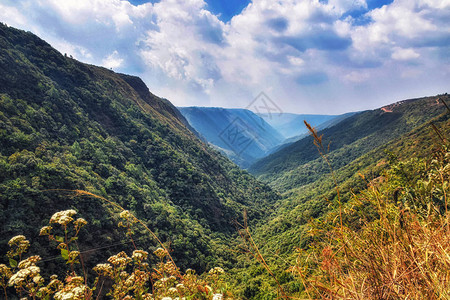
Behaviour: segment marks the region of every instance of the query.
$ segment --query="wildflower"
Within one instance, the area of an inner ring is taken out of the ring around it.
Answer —
[[[54,229],[50,226],[45,226],[41,228],[40,233],[39,235],[42,236],[49,235],[51,230]]]
[[[217,293],[215,295],[214,293],[212,300],[222,300],[223,298],[223,294]]]
[[[143,300],[153,300],[153,295],[150,293],[146,293],[148,294],[143,295]]]
[[[11,247],[15,245],[17,245],[24,241],[27,241],[25,237],[26,236],[21,235],[17,235],[10,239],[10,241],[8,243],[9,246]]]
[[[133,286],[134,282],[135,282],[136,278],[134,274],[132,274],[126,279],[125,284],[127,286]]]
[[[123,272],[120,272],[119,276],[120,278],[124,279],[128,277],[128,273],[125,271],[121,271]]]
[[[69,260],[73,261],[74,260],[79,256],[80,252],[78,251],[70,251],[68,255],[69,259]]]
[[[148,252],[141,250],[135,250],[134,252],[133,250],[132,258],[136,260],[143,260],[147,258],[148,254]]]
[[[131,260],[132,259],[128,257],[125,252],[123,252],[123,251],[119,253],[110,257],[108,260],[112,265],[117,266],[124,266],[128,264]]]
[[[80,276],[75,276],[71,277],[67,277],[66,280],[66,281],[71,283],[74,284],[82,284],[84,282],[84,278]]]
[[[170,289],[169,287],[168,293],[173,295],[178,293],[178,290],[176,288],[172,287]]]
[[[41,275],[37,274],[39,275],[34,276],[33,278],[33,282],[35,282],[37,284],[42,283],[44,280]]]
[[[20,255],[26,251],[29,247],[30,246],[30,242],[22,235],[18,235],[12,238],[11,238],[8,244],[12,249],[8,251],[7,256],[10,258]]]
[[[75,210],[71,209],[72,210],[61,211],[54,214],[53,215],[50,220],[50,223],[57,223],[61,225],[66,225],[74,219],[71,217],[77,213]]]
[[[216,267],[212,268],[209,272],[209,274],[214,275],[219,275],[224,273],[224,270],[220,267]]]
[[[86,293],[88,292],[88,288],[85,285],[81,284],[73,285],[75,284],[71,283],[70,284],[59,291],[54,295],[54,299],[59,300],[81,300],[86,298]]]
[[[127,210],[122,211],[119,215],[121,217],[119,218],[128,219],[132,216],[130,212]]]
[[[39,275],[40,277],[40,268],[36,266],[32,265],[25,268],[21,269],[16,273],[11,276],[8,283],[11,286],[20,286],[25,283],[26,283],[28,277],[29,278],[33,278]]]
[[[159,280],[163,283],[164,283],[170,280],[168,279],[170,278],[164,277]]]
[[[96,272],[97,272],[98,275],[109,276],[112,272],[112,266],[109,264],[99,264],[92,269]]]
[[[86,220],[82,218],[79,218],[73,222],[75,226],[75,229],[78,229],[86,225],[87,223],[87,221]]]
[[[4,277],[11,277],[9,276],[13,273],[11,273],[11,269],[4,264],[0,264],[0,275],[7,275]]]
[[[20,269],[24,269],[33,266],[35,266],[36,263],[41,260],[41,257],[37,255],[29,257],[26,259],[19,262],[18,266]]]
[[[161,248],[157,248],[154,252],[155,255],[160,258],[164,258],[167,254],[167,251]]]

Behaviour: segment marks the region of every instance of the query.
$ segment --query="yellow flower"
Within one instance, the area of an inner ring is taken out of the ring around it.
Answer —
[[[50,226],[45,226],[41,228],[39,236],[40,234],[40,236],[49,235],[50,233],[50,232],[53,228]]]
[[[141,250],[135,250],[134,252],[133,250],[132,258],[136,260],[143,260],[147,258],[148,254],[148,252]]]

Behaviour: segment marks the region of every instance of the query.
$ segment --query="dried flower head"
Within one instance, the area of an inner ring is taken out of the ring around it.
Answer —
[[[132,257],[134,260],[141,261],[147,259],[148,255],[148,252],[141,250],[136,250],[134,251],[133,252]]]
[[[27,251],[27,250],[30,246],[30,242],[22,235],[18,235],[12,238],[11,238],[8,244],[11,248],[7,253],[7,256],[10,258],[20,255]]]
[[[41,228],[40,233],[39,235],[41,236],[50,235],[50,231],[53,229],[52,226],[45,226]]]
[[[92,269],[96,272],[97,272],[98,275],[109,276],[112,274],[112,266],[109,264],[99,264]]]
[[[131,258],[127,256],[127,254],[123,251],[119,253],[110,257],[108,260],[112,265],[117,266],[126,266],[131,260]]]
[[[73,222],[76,230],[80,229],[81,228],[87,224],[87,221],[86,220],[82,218],[79,218]]]
[[[158,257],[162,259],[163,258],[168,254],[167,251],[162,248],[157,248],[153,253]]]

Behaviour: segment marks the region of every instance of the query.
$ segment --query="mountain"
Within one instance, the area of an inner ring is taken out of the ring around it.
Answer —
[[[139,77],[115,73],[111,70],[82,63],[63,55],[35,35],[0,24],[0,253],[6,253],[8,239],[17,234],[25,234],[33,242],[30,252],[39,254],[44,258],[54,255],[46,240],[38,237],[39,229],[54,212],[73,208],[89,222],[79,241],[81,249],[104,249],[91,252],[85,263],[91,265],[97,261],[105,261],[110,251],[116,251],[115,245],[128,248],[130,243],[123,230],[117,227],[118,217],[111,206],[96,197],[84,197],[73,191],[83,190],[105,198],[132,211],[170,247],[179,266],[204,270],[214,265],[230,265],[234,255],[226,250],[235,232],[234,221],[240,219],[243,211],[247,210],[252,220],[261,220],[267,213],[267,206],[279,198],[277,194],[204,143],[188,129],[187,122],[170,102],[153,95]],[[140,230],[135,230],[134,240],[139,247],[152,250],[158,244]],[[50,271],[58,268],[53,264]]]
[[[306,133],[307,135],[307,130],[303,122],[305,120],[313,126],[319,128],[325,128],[330,126],[337,122],[341,121],[352,114],[352,113],[345,114],[341,115],[325,115],[303,114],[282,113],[278,114],[268,113],[257,113],[262,118],[287,139],[294,138],[298,140]]]
[[[199,132],[208,142],[218,149],[222,151],[243,168],[247,167],[256,160],[268,154],[270,150],[279,145],[285,139],[281,135],[259,116],[249,110],[243,109],[233,109],[202,107],[179,107],[179,110],[195,130]]]
[[[342,281],[357,287],[356,295],[361,291],[370,292],[383,285],[379,280],[384,278],[390,281],[398,269],[374,272],[374,265],[386,267],[385,263],[376,257],[387,257],[396,261],[402,256],[410,260],[411,256],[394,253],[397,245],[409,253],[431,243],[436,240],[445,245],[449,235],[448,231],[442,239],[436,239],[437,229],[427,230],[431,223],[444,227],[447,221],[445,194],[449,192],[448,183],[450,177],[448,155],[450,131],[450,111],[443,105],[443,101],[449,103],[450,97],[446,94],[409,101],[402,101],[376,110],[363,112],[345,124],[338,124],[336,129],[329,128],[317,134],[324,140],[325,153],[330,139],[325,134],[334,134],[327,158],[334,172],[331,176],[330,168],[323,157],[306,159],[277,178],[273,175],[265,178],[271,185],[283,192],[283,199],[274,207],[272,216],[251,231],[253,241],[259,248],[257,254],[261,255],[288,295],[294,298],[322,298],[325,293],[329,298],[349,289],[340,289]],[[261,270],[261,264],[255,259],[236,272],[236,281],[246,283],[241,292],[249,298],[259,299],[275,297],[279,291],[276,281]],[[347,133],[355,134],[365,129],[367,138],[362,138],[333,151],[331,146]],[[367,288],[367,275],[359,276],[361,271],[367,271],[379,279],[372,281],[372,288]],[[349,275],[339,283],[330,281],[338,271]],[[441,269],[430,269],[423,274],[432,279]],[[344,164],[340,161],[353,152],[358,156]],[[318,153],[312,139],[308,138],[311,145],[309,154]],[[423,251],[420,260],[428,260],[428,251]],[[351,268],[359,274],[352,278],[348,273]],[[404,266],[416,265],[416,257]],[[379,295],[373,295],[363,299],[378,299]],[[380,122],[378,130],[368,130]],[[433,295],[437,289],[433,285],[429,290]],[[355,259],[349,265],[347,254]],[[416,290],[422,289],[424,285],[418,282]],[[401,236],[405,236],[406,242],[398,242]],[[416,233],[430,232],[426,237]],[[305,282],[311,288],[305,292]],[[368,229],[374,229],[368,234],[363,234]],[[387,232],[386,227],[393,228],[392,232]],[[371,259],[363,261],[367,254]],[[298,271],[293,277],[291,271]],[[390,251],[379,250],[384,247]],[[355,277],[359,283],[355,285]]]
[[[434,196],[441,188],[436,186],[436,192],[430,192],[431,185],[426,185],[436,171],[430,171],[435,166],[441,170],[439,180],[444,187],[448,181],[448,172],[442,171],[448,167],[448,138],[450,134],[450,114],[443,102],[450,103],[449,94],[401,101],[378,109],[358,113],[336,124],[317,133],[322,140],[322,150],[330,164],[320,155],[312,137],[308,136],[255,163],[248,169],[282,194],[282,200],[277,202],[272,211],[272,215],[257,227],[252,228],[251,239],[258,247],[256,254],[262,256],[278,282],[266,273],[260,272],[262,264],[255,260],[236,270],[236,282],[246,282],[245,287],[240,287],[240,292],[249,298],[260,299],[275,297],[280,289],[271,288],[279,283],[292,298],[312,298],[304,289],[304,280],[322,278],[317,291],[322,292],[321,287],[327,286],[330,277],[323,276],[324,267],[334,263],[329,254],[339,253],[344,245],[356,241],[350,237],[348,228],[357,232],[362,228],[374,228],[379,231],[370,234],[377,240],[387,235],[376,227],[386,215],[380,215],[374,207],[377,203],[382,210],[392,210],[391,205],[396,205],[395,221],[405,211],[412,211],[418,206],[429,212],[431,206],[423,201],[427,196],[440,205],[445,204],[445,196]],[[340,228],[341,205],[344,233],[338,235],[332,230]],[[355,268],[371,269],[373,260],[361,265],[355,263]],[[367,253],[379,253],[378,245],[367,246]],[[330,247],[330,240],[341,241],[341,246]],[[329,293],[334,295],[337,285],[330,285]],[[300,278],[292,276],[291,270],[297,270]],[[412,242],[406,249],[416,249],[417,245]],[[379,185],[388,186],[389,190],[378,190]],[[336,262],[341,263],[346,261],[344,254]],[[316,264],[314,257],[322,257],[322,262]],[[360,277],[362,285],[366,283],[365,277]],[[424,227],[428,226],[429,219],[425,218]],[[319,277],[313,277],[315,268]],[[415,221],[407,226],[416,226]],[[340,268],[331,268],[332,272]],[[436,161],[447,161],[441,164]]]
[[[318,133],[324,136],[323,141],[325,148],[329,150],[329,155],[337,169],[344,166],[370,151],[407,133],[442,113],[443,104],[437,101],[437,97],[427,97],[423,98],[406,100],[378,109],[357,113],[328,128],[322,130]],[[284,191],[312,182],[326,172],[327,168],[319,163],[320,157],[313,142],[313,138],[309,136],[294,143],[258,161],[249,168],[250,172],[271,183],[271,185]],[[444,100],[448,98],[447,94],[442,96]]]

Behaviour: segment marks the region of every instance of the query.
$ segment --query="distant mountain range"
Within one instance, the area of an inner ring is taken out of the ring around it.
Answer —
[[[287,139],[297,137],[308,132],[303,122],[305,120],[314,126],[318,126],[337,117],[336,115],[315,115],[303,114],[283,113],[279,114],[267,113],[257,113],[261,117],[281,134]]]
[[[178,107],[181,113],[193,128],[211,145],[224,153],[237,164],[244,168],[246,168],[258,160],[306,136],[307,134],[303,121],[304,120],[318,128],[325,128],[333,125],[353,114],[352,113],[341,115],[313,115],[286,113],[277,114],[261,113],[255,113],[246,109],[233,109],[213,107]]]
[[[248,167],[251,163],[268,154],[270,150],[278,146],[284,141],[284,137],[270,125],[265,120],[249,110],[243,109],[233,109],[202,107],[178,107],[180,111],[194,129],[200,133],[210,144],[223,152],[243,168]]]
[[[336,124],[322,124],[327,127],[319,130],[319,134],[324,134],[323,143],[328,150],[336,168],[347,165],[361,156],[403,135],[416,127],[425,123],[443,112],[442,104],[436,101],[436,96],[416,99],[405,100],[377,109],[351,114]],[[280,150],[256,162],[248,170],[261,179],[266,180],[281,190],[288,190],[312,182],[321,176],[324,172],[328,172],[327,168],[319,167],[317,160],[321,161],[311,136],[290,144]]]

